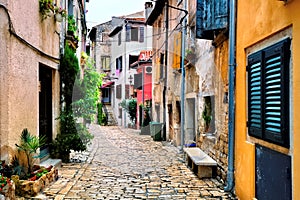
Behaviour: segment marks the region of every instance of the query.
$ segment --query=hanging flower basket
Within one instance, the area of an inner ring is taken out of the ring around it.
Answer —
[[[55,20],[58,22],[62,22],[63,19],[62,14],[58,13],[56,13],[55,16]]]
[[[63,18],[65,18],[67,14],[66,10],[63,9],[59,7],[54,7],[55,19],[57,22],[62,22]]]

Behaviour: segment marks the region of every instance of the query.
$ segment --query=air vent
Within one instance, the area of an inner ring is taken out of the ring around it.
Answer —
[[[149,66],[145,68],[145,72],[148,74],[151,74],[152,72],[152,66]]]

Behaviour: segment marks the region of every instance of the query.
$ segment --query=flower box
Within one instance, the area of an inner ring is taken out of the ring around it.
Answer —
[[[16,195],[21,196],[27,198],[33,197],[37,195],[44,187],[49,185],[52,182],[57,180],[58,178],[58,169],[57,169],[53,167],[48,173],[44,174],[38,179],[34,181],[28,180],[19,180],[19,176],[15,175],[12,176],[12,180],[15,182],[16,188]]]
[[[1,187],[0,195],[0,199],[10,200],[14,200],[15,198],[15,185],[13,181],[11,180],[10,179],[9,183],[7,183],[2,189]]]

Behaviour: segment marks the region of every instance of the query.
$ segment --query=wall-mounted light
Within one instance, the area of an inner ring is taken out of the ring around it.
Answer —
[[[132,85],[133,79],[132,75],[130,73],[129,79],[128,77],[130,85]]]

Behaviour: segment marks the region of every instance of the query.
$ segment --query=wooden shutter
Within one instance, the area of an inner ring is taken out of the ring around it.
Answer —
[[[142,88],[143,82],[142,84],[143,80],[143,79],[142,75],[144,74],[140,73],[138,74],[134,74],[134,84],[133,88],[136,89],[142,89]]]
[[[145,38],[144,34],[145,30],[144,32],[144,28],[145,27],[141,26],[139,28],[139,42],[143,43],[144,41],[144,36]]]
[[[131,38],[131,26],[130,25],[126,25],[126,42],[129,42]]]
[[[181,32],[179,32],[174,34],[174,38],[173,53],[174,51],[173,56],[173,62],[172,67],[177,70],[180,69],[181,59]]]
[[[130,94],[130,85],[126,84],[125,87],[125,99],[129,99],[130,96],[129,92]]]
[[[214,35],[213,31],[216,30],[223,29],[227,27],[228,27],[228,19],[229,9],[228,0],[197,0],[196,21],[196,38],[203,39],[213,39]]]
[[[116,98],[121,99],[122,97],[122,85],[118,84],[120,85],[116,85]]]
[[[262,103],[262,82],[261,78],[262,74],[262,52],[258,52],[258,53],[252,55],[248,57],[248,111],[248,121],[249,135],[250,135],[258,137],[262,137],[262,107],[261,109]]]
[[[289,59],[289,40],[285,40],[269,47],[265,50],[264,67],[264,92],[265,96],[264,100],[265,107],[264,105],[265,133],[265,139],[266,139],[285,146],[288,144],[289,134],[289,68]]]
[[[249,56],[247,69],[248,73],[248,127],[249,135],[256,137],[287,147],[289,146],[289,76],[290,46],[290,39],[286,39],[262,50]]]
[[[211,16],[211,22],[212,20],[211,26],[211,30],[216,30],[226,28],[228,25],[229,9],[228,0],[214,0],[213,6],[212,11],[213,9],[213,16]]]

